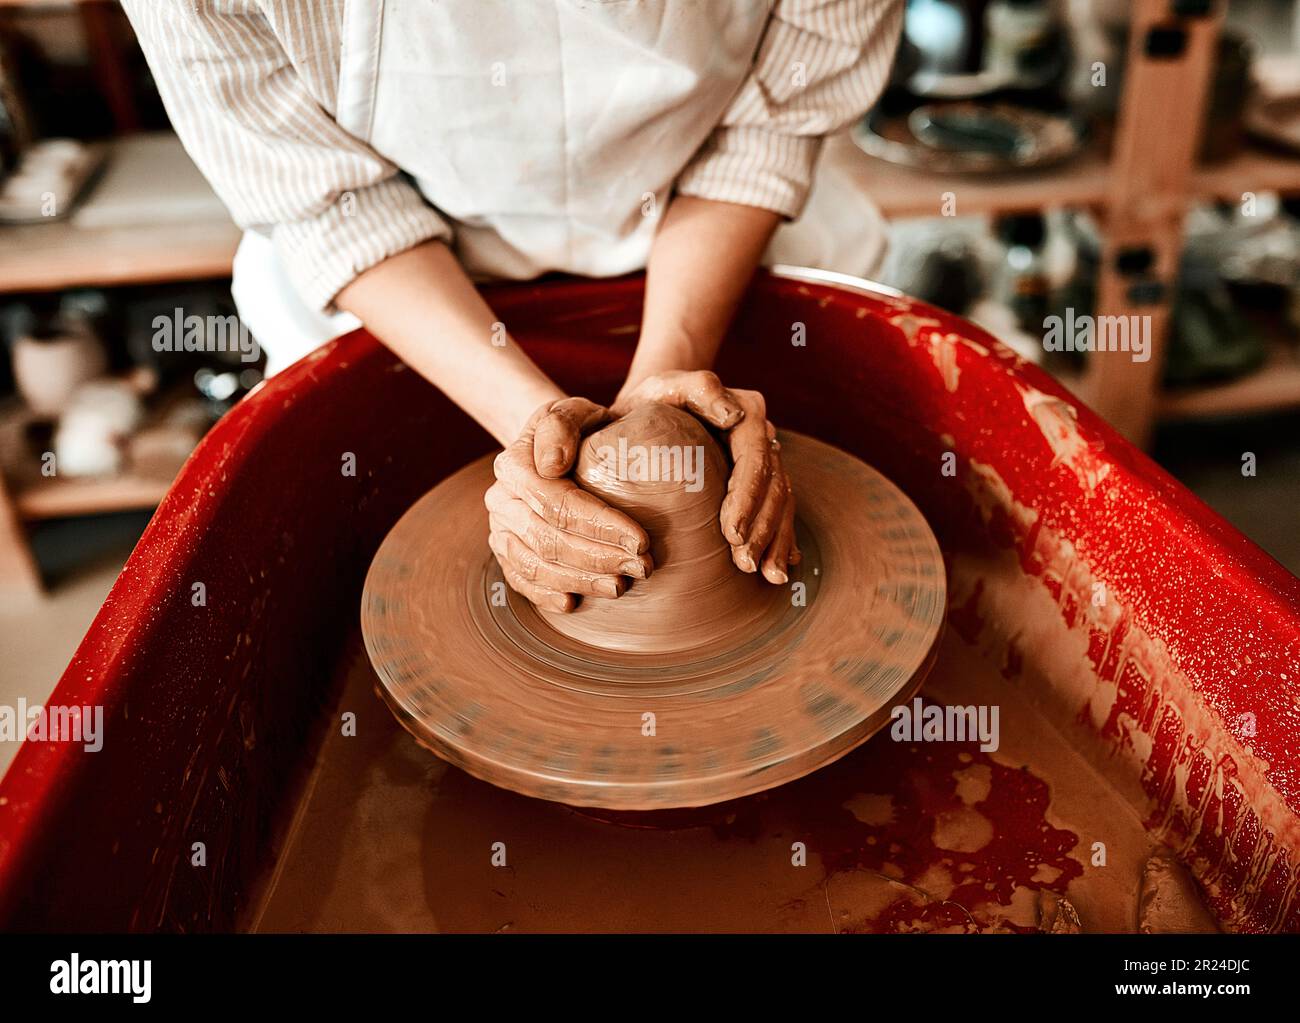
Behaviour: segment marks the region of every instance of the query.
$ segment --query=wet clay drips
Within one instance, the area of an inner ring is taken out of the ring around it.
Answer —
[[[784,591],[736,568],[718,521],[730,469],[721,449],[705,427],[691,414],[663,404],[648,404],[584,439],[573,474],[579,485],[640,523],[650,535],[655,568],[649,579],[636,581],[620,598],[587,598],[571,613],[542,612],[552,627],[569,637],[602,649],[647,654],[690,650],[711,643],[752,636],[770,620],[778,602],[789,603]]]

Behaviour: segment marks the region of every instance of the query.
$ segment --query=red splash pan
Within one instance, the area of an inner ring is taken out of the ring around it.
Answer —
[[[1223,927],[1248,931],[1300,930],[1300,583],[1098,419],[1057,383],[966,321],[850,278],[784,270],[757,279],[718,367],[723,379],[764,391],[779,423],[841,446],[884,471],[920,505],[940,539],[949,570],[951,644],[995,669],[999,702],[1033,704],[1069,746],[1136,811],[1144,828],[1186,863]],[[104,707],[105,743],[97,754],[70,743],[26,742],[0,786],[0,924],[9,929],[188,930],[241,927],[290,813],[348,636],[355,631],[362,578],[378,543],[412,500],[492,444],[481,430],[363,331],[336,340],[252,393],[207,436],[162,504],[49,702]],[[830,880],[857,868],[881,869],[909,885],[940,861],[984,881],[979,899],[1007,899],[988,860],[1036,843],[1058,893],[1083,869],[1064,852],[1086,838],[1046,824],[1047,785],[1027,772],[987,763],[990,792],[980,806],[996,830],[980,860],[932,847],[922,821],[959,807],[951,770],[988,759],[948,747],[930,752],[877,738],[851,759],[797,783],[800,804]],[[495,288],[489,298],[520,343],[567,389],[608,401],[631,357],[644,285],[635,278],[601,282],[563,280]],[[871,773],[897,777],[890,814],[846,816],[843,807]],[[894,901],[863,926],[884,930],[917,913]],[[206,869],[191,866],[196,834],[205,841]],[[966,890],[960,886],[930,914],[944,915]],[[207,605],[193,606],[193,584],[202,582]],[[356,476],[339,471],[345,455],[356,456]]]

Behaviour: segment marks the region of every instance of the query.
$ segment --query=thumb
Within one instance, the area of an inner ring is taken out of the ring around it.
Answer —
[[[610,417],[608,410],[584,398],[566,398],[555,402],[536,424],[533,437],[533,450],[534,464],[538,474],[545,478],[557,478],[567,475],[573,468],[583,433],[607,421]]]

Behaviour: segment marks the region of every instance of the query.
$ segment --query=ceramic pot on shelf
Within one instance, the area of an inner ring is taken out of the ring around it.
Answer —
[[[107,357],[103,346],[87,322],[61,317],[56,317],[19,335],[13,345],[12,358],[15,383],[19,393],[31,410],[39,416],[54,417],[63,411],[80,385],[103,374],[107,367]]]

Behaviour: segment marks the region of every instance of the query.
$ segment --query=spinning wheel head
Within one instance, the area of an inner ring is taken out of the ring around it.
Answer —
[[[782,456],[798,501],[797,532],[804,558],[781,587],[735,569],[717,519],[729,468],[714,439],[692,416],[652,405],[585,439],[575,474],[580,484],[638,520],[651,535],[656,570],[617,599],[588,598],[571,614],[542,613],[506,587],[486,542],[487,516],[481,497],[492,481],[492,457],[473,462],[424,495],[395,526],[376,555],[363,593],[362,631],[386,701],[411,733],[440,756],[483,779],[523,793],[576,805],[645,809],[703,805],[745,795],[801,777],[851,750],[884,724],[893,705],[911,699],[932,661],[944,610],[944,568],[936,542],[917,509],[883,476],[836,448],[797,434],[781,433]]]

